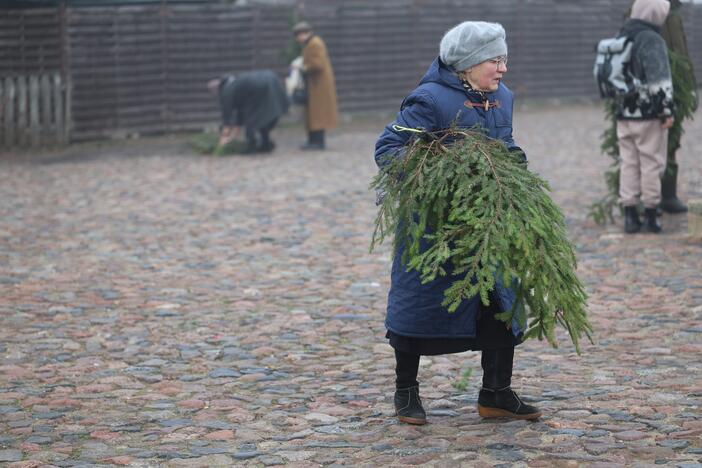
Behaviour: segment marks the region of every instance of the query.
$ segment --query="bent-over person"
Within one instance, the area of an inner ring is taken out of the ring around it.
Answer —
[[[219,146],[224,145],[238,136],[242,127],[245,127],[246,143],[246,154],[271,152],[276,147],[270,137],[270,133],[282,115],[287,112],[289,104],[285,90],[279,78],[272,70],[256,70],[233,75],[228,75],[208,82],[208,89],[218,95],[222,119]]]

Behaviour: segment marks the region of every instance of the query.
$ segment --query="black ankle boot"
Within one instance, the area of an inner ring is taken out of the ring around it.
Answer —
[[[657,208],[645,208],[644,212],[646,220],[645,226],[647,231],[651,233],[659,233],[662,231],[662,227],[660,225],[657,220]]]
[[[541,412],[535,407],[524,403],[510,388],[513,364],[514,347],[482,351],[481,364],[483,371],[483,386],[479,393],[478,402],[478,411],[480,416],[484,418],[509,417],[517,419],[536,419],[541,416]]]
[[[301,146],[302,150],[325,150],[324,134],[324,130],[318,130],[316,131],[310,131],[308,134],[308,142]]]
[[[661,181],[661,188],[662,200],[660,204],[660,208],[667,213],[683,213],[688,211],[687,207],[677,196],[677,187],[678,165],[675,163],[669,162]]]
[[[638,211],[636,206],[624,206],[625,216],[625,225],[624,229],[626,233],[635,233],[640,231],[641,227],[641,221],[639,217]]]
[[[479,392],[478,405],[478,410],[480,417],[487,418],[510,417],[508,418],[531,420],[537,419],[543,414],[537,407],[524,403],[514,391],[509,387],[498,389],[491,389],[483,387]]]
[[[394,397],[394,406],[399,420],[406,423],[417,425],[422,425],[426,423],[426,414],[422,406],[418,390],[418,386],[396,390]]]

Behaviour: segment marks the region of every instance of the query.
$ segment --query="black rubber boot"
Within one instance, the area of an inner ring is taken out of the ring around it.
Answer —
[[[625,232],[630,234],[635,233],[640,231],[641,227],[641,221],[639,217],[638,211],[636,206],[624,206],[625,218],[625,224],[624,228]]]
[[[652,233],[659,233],[663,230],[661,226],[657,220],[657,208],[645,208],[644,212],[646,220],[645,225],[646,231]]]
[[[687,207],[677,196],[677,187],[678,165],[672,162],[669,162],[661,181],[662,185],[662,199],[659,207],[665,212],[670,213],[683,213],[688,211]]]
[[[324,134],[324,130],[317,130],[308,132],[308,142],[301,147],[302,150],[325,150]]]
[[[394,397],[394,404],[397,416],[400,421],[410,424],[418,425],[422,425],[426,423],[426,414],[423,408],[420,397],[419,398],[418,386],[414,386],[408,388],[396,390]]]
[[[481,364],[483,368],[483,386],[479,392],[478,403],[478,411],[480,416],[484,418],[491,418],[506,417],[516,419],[532,420],[537,419],[542,415],[541,411],[534,406],[524,403],[510,387],[513,363],[514,348],[503,348],[494,350],[482,350]]]
[[[267,153],[272,152],[275,148],[275,143],[270,139],[270,135],[268,131],[261,130],[261,143],[259,147],[258,146],[258,151],[262,153]]]
[[[247,129],[246,134],[246,147],[243,154],[251,155],[255,154],[259,152],[258,141],[257,135],[255,130]]]

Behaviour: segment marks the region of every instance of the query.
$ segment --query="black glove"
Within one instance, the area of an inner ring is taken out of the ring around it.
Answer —
[[[523,164],[526,167],[528,163],[527,158],[525,153],[521,148],[517,146],[512,146],[514,147],[509,148],[510,153],[520,160]]]

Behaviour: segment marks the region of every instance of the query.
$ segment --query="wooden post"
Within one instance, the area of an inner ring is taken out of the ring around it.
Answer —
[[[29,110],[30,124],[31,146],[39,146],[40,138],[39,102],[40,98],[39,78],[35,75],[29,75]]]
[[[70,75],[66,75],[62,87],[64,99],[63,106],[64,111],[63,116],[64,121],[63,126],[63,136],[62,143],[69,143],[72,129],[72,84]]]
[[[693,199],[688,201],[688,228],[690,237],[702,240],[702,199]]]
[[[17,138],[16,140],[19,145],[26,145],[28,141],[27,124],[28,117],[27,98],[27,84],[24,76],[17,76],[17,117],[16,122]]]
[[[6,147],[10,147],[14,144],[15,140],[16,127],[15,114],[16,87],[13,78],[6,77],[4,81],[4,88],[2,97],[4,112],[4,144]]]
[[[8,107],[9,101],[6,96],[4,91],[5,87],[4,85],[4,81],[0,81],[0,123],[2,123],[2,128],[0,129],[2,134],[2,141],[6,140],[5,139],[5,134],[6,124],[5,126],[6,118],[6,107]]]
[[[53,98],[54,108],[55,134],[55,139],[58,144],[63,144],[65,141],[65,127],[64,129],[65,122],[64,117],[65,115],[62,85],[61,81],[61,77],[59,73],[55,73],[53,76]]]
[[[7,106],[8,102],[6,99],[4,91],[4,81],[0,81],[0,123],[2,124],[2,128],[0,128],[0,133],[3,142],[5,139],[5,109]]]
[[[51,114],[52,98],[49,75],[44,73],[40,78],[40,94],[41,100],[40,104],[41,112],[41,136],[42,144],[46,145],[51,143],[53,132],[51,132],[53,123]]]

